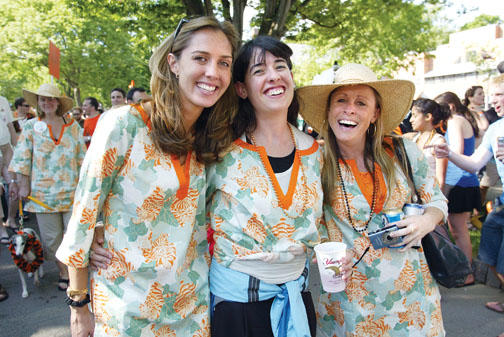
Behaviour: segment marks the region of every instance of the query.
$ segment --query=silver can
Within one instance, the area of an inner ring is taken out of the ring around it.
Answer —
[[[398,209],[387,209],[382,211],[382,227],[388,226],[388,224],[399,221],[403,219],[404,215],[401,209],[397,208]]]
[[[424,212],[424,206],[420,204],[414,203],[406,203],[403,208],[403,212],[405,216],[416,215],[422,215]],[[417,241],[419,242],[415,242],[412,248],[419,249],[421,246],[421,241]]]
[[[420,204],[414,203],[406,203],[403,208],[403,212],[405,216],[414,215],[422,215],[424,212],[424,206]]]

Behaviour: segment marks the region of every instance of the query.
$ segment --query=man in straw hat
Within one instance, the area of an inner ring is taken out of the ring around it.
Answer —
[[[63,96],[57,86],[50,84],[42,84],[37,91],[23,90],[24,98],[31,106],[36,107],[38,117],[27,121],[19,138],[9,170],[16,173],[17,179],[12,182],[9,187],[17,191],[20,198],[32,197],[25,205],[25,210],[36,214],[44,250],[44,257],[48,260],[55,260],[54,255],[60,243],[71,213],[75,189],[78,181],[79,172],[86,150],[83,139],[81,127],[71,119],[65,117],[66,112],[72,108],[73,102],[70,98]],[[68,283],[68,272],[66,266],[60,262],[56,261],[59,271],[58,289],[66,290]]]
[[[445,336],[441,315],[439,291],[429,272],[424,252],[411,248],[447,216],[446,200],[436,184],[420,151],[414,143],[409,141],[400,142],[393,139],[390,133],[403,119],[410,107],[414,91],[413,82],[401,80],[378,80],[375,74],[366,66],[348,63],[335,72],[335,84],[310,86],[298,90],[301,102],[301,115],[325,139],[324,164],[322,172],[322,183],[324,190],[324,213],[329,240],[346,242],[357,264],[344,292],[330,294],[322,292],[318,309],[318,331],[321,336],[346,335],[400,336],[411,335]],[[424,215],[410,216],[393,224],[398,226],[387,235],[402,241],[396,245],[372,246],[368,234],[382,228],[382,215],[392,209],[400,209],[411,200],[413,193],[395,153],[399,150],[410,159],[416,189],[420,191],[425,209]],[[414,287],[417,283],[423,286]]]

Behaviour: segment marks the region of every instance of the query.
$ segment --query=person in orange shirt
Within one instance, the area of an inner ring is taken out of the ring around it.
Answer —
[[[99,104],[97,99],[93,97],[87,97],[84,101],[82,107],[85,115],[84,126],[84,139],[87,147],[89,147],[90,142],[100,116],[99,108]]]

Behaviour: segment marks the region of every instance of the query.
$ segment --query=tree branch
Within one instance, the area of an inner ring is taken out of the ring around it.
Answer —
[[[222,16],[223,14],[224,19],[229,21],[233,21],[232,17],[231,19],[230,8],[230,4],[229,0],[221,0],[223,11]]]
[[[308,20],[321,27],[326,28],[335,28],[339,26],[340,26],[340,22],[335,22],[335,23],[331,25],[325,24],[319,21],[318,21],[311,17],[309,17],[300,11],[298,11],[297,14],[298,14],[304,19]]]

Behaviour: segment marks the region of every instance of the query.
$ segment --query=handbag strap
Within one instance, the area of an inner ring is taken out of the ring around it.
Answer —
[[[402,138],[394,137],[392,139],[394,146],[395,153],[401,165],[400,165],[407,179],[407,182],[411,190],[415,192],[412,198],[413,201],[420,204],[423,204],[423,202],[414,183],[413,177],[413,173],[410,161],[404,147],[404,143]]]

